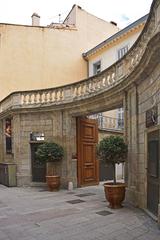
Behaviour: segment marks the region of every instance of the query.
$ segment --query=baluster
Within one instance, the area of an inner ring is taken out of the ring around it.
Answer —
[[[82,97],[84,94],[84,85],[82,83],[80,86],[80,93]]]
[[[98,92],[102,87],[102,79],[100,79],[96,82],[96,86]]]
[[[57,98],[58,100],[57,95],[57,90],[55,90],[54,98],[54,102],[57,102]]]
[[[90,93],[92,89],[91,86],[92,88],[91,83],[89,80],[88,87],[88,92]]]
[[[37,102],[37,93],[35,92],[33,96],[33,103],[36,104]]]
[[[28,94],[28,104],[31,104],[32,102],[32,97],[31,99],[32,95],[33,94]]]
[[[136,56],[136,60],[138,63],[138,61],[139,56],[137,52]]]
[[[110,78],[110,85],[112,85],[113,81],[113,73],[111,73]]]
[[[107,85],[110,86],[111,82],[110,84],[110,80],[111,76],[109,75],[108,74],[107,81]]]
[[[59,98],[61,102],[63,99],[63,91],[61,87],[60,91],[60,95]]]
[[[115,77],[116,75],[114,71],[112,74],[112,84],[116,81]]]
[[[47,98],[48,92],[44,92],[44,103],[47,103],[48,98],[47,100]]]
[[[72,89],[72,93],[74,99],[76,96],[76,88],[73,84]]]
[[[106,86],[106,77],[103,77],[101,85],[102,88]]]
[[[39,103],[42,103],[42,92],[39,92]]]
[[[26,94],[23,94],[23,97],[22,104],[24,104],[25,106],[26,102]]]
[[[91,80],[89,86],[90,86],[89,90],[91,91],[89,92],[93,92],[93,80]]]
[[[98,85],[99,79],[97,80],[92,80],[92,92],[95,92],[96,90],[96,86],[98,89]]]
[[[129,63],[129,69],[131,72],[132,66],[132,56],[130,56]]]
[[[83,83],[83,95],[86,95],[87,94],[86,83]]]
[[[80,87],[76,86],[76,94],[75,92],[76,96],[77,98],[79,95],[79,93],[78,88]]]
[[[89,91],[89,83],[87,81],[86,86],[86,92],[88,95]]]
[[[104,89],[103,88],[103,78],[101,78],[98,82],[98,90]]]
[[[93,85],[92,90],[93,91],[98,91],[99,87],[99,79],[96,80],[98,81],[92,81],[92,87]]]
[[[50,91],[49,94],[49,102],[52,102],[52,91]]]
[[[124,60],[122,63],[117,66],[116,70],[116,74],[117,78],[121,78],[119,77],[123,76],[124,72],[123,74],[123,68]]]

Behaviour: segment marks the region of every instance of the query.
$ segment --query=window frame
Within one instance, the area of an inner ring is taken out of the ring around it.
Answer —
[[[101,59],[99,60],[95,62],[94,62],[92,66],[93,66],[93,75],[99,74],[101,71],[102,63]],[[100,68],[97,72],[96,66],[97,66],[100,65]]]

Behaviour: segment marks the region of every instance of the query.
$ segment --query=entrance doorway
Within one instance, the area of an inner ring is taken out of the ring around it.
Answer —
[[[159,167],[160,169],[160,163],[159,159],[160,155],[160,143],[159,136],[160,138],[159,130],[157,130],[149,133],[148,134],[148,161],[147,180],[147,207],[150,212],[157,216],[158,214],[159,193],[160,183],[160,172]]]
[[[45,175],[46,177],[46,164],[44,163],[39,163],[36,158],[35,152],[36,152],[38,147],[40,143],[31,143],[31,155],[32,171],[32,181],[35,182],[46,182]]]
[[[100,177],[100,181],[113,180],[113,166],[111,165],[106,165],[105,162],[101,161],[100,164],[100,168],[99,166],[100,170],[99,173]]]
[[[94,185],[99,183],[99,163],[97,159],[96,158],[96,146],[98,142],[98,125],[97,121],[93,119],[83,118],[77,118],[77,138],[78,168],[78,184],[79,186],[83,186]]]

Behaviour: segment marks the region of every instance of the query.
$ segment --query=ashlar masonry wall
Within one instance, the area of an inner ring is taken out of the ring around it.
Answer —
[[[135,204],[142,208],[147,208],[147,171],[148,167],[147,160],[148,155],[147,138],[147,133],[160,128],[160,73],[159,71],[160,67],[160,63],[154,69],[150,75],[146,75],[145,79],[139,79],[140,81],[129,90],[127,94],[127,105],[126,109],[127,133],[128,147],[129,151],[128,156],[128,167],[127,171],[128,183],[128,188],[127,197]],[[147,128],[146,125],[146,111],[153,108],[156,105],[158,109],[158,123],[154,126]]]
[[[1,145],[3,152],[1,155],[1,162],[12,162],[16,163],[17,167],[17,186],[32,185],[32,178],[31,155],[31,147],[30,136],[31,132],[35,132],[44,133],[45,141],[54,141],[60,144],[64,147],[65,155],[63,160],[58,167],[58,171],[61,177],[61,183],[62,187],[66,187],[69,180],[70,181],[74,182],[75,187],[77,184],[77,163],[76,159],[72,159],[72,155],[76,152],[76,145],[73,144],[76,143],[75,137],[76,131],[76,119],[68,116],[65,112],[59,111],[45,111],[41,112],[37,112],[31,113],[27,112],[25,113],[13,114],[12,119],[12,154],[5,154],[5,137],[2,133]],[[2,122],[6,122],[3,119]]]

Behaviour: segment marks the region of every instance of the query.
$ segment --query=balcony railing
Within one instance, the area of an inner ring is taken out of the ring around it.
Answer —
[[[116,118],[114,118],[110,117],[97,114],[90,116],[90,118],[95,119],[97,119],[98,123],[98,125],[99,129],[104,130],[123,130],[124,126],[124,119]]]

